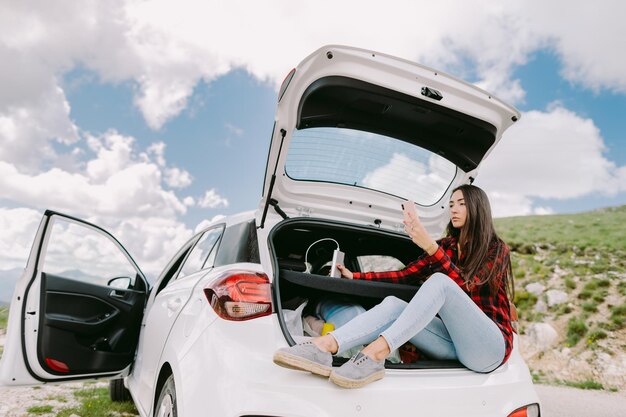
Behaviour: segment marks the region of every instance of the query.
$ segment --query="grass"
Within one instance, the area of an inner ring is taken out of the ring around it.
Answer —
[[[567,326],[567,331],[566,342],[567,346],[572,347],[576,345],[586,334],[588,329],[583,318],[573,317],[569,319]]]
[[[80,404],[79,406],[63,409],[57,413],[56,417],[68,417],[72,415],[78,415],[82,417],[95,417],[122,416],[136,416],[138,413],[132,402],[112,402],[109,397],[109,391],[107,387],[93,387],[91,388],[85,388],[74,392],[75,397],[79,400]]]
[[[610,308],[611,314],[610,319],[614,330],[622,329],[626,324],[626,303],[623,304],[618,306],[614,306]]]
[[[590,302],[586,302],[581,305],[583,311],[588,312],[597,312],[598,310],[598,303],[594,302],[596,301],[592,301]]]
[[[581,389],[592,390],[604,390],[604,386],[600,383],[593,380],[587,380],[580,382],[564,381],[560,381],[562,384],[567,386]]]
[[[564,281],[565,287],[571,290],[577,289],[576,288],[577,286],[575,281],[570,277],[569,276],[564,279]]]
[[[496,225],[499,235],[508,243],[512,250],[516,247],[521,248],[520,253],[531,252],[529,246],[546,244],[554,247],[556,251],[565,254],[570,251],[577,254],[583,254],[589,249],[598,252],[615,253],[619,252],[626,253],[626,206],[620,206],[584,213],[560,215],[530,216],[496,219]]]
[[[53,411],[53,407],[49,405],[41,405],[37,406],[28,407],[27,412],[30,414],[38,415],[51,413]]]
[[[590,345],[595,344],[596,341],[607,338],[608,334],[604,331],[600,329],[594,329],[594,330],[590,332],[587,336],[587,344]]]
[[[68,401],[67,398],[61,395],[50,395],[46,397],[45,400],[52,401],[56,401],[61,403],[65,403]]]
[[[6,306],[1,306],[0,309],[0,329],[6,329],[7,327],[9,308]]]

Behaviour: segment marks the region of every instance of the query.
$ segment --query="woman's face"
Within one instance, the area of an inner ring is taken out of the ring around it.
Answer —
[[[453,193],[449,203],[451,220],[453,227],[458,229],[462,228],[466,221],[467,217],[467,211],[465,203],[463,194],[461,190],[458,190]]]

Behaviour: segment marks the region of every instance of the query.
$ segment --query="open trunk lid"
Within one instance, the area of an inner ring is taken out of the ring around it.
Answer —
[[[518,111],[480,89],[453,77],[414,63],[375,52],[343,46],[326,46],[306,58],[289,74],[280,91],[275,125],[266,170],[261,208],[264,218],[269,204],[278,205],[288,216],[312,216],[345,219],[395,230],[400,227],[400,200],[411,199],[417,202],[419,213],[431,231],[441,228],[447,220],[446,202],[453,187],[471,180],[480,164],[499,140],[503,131],[521,117]]]

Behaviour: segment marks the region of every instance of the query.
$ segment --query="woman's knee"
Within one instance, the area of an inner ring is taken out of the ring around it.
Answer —
[[[384,308],[396,311],[400,311],[405,309],[408,303],[402,300],[395,296],[387,296],[379,305]]]
[[[454,283],[451,278],[447,275],[443,273],[439,272],[432,274],[428,280],[426,282],[436,283],[440,285],[448,285],[452,283]]]
[[[444,292],[452,286],[456,286],[456,283],[448,276],[442,273],[435,273],[428,278],[421,287],[426,287],[436,291]]]

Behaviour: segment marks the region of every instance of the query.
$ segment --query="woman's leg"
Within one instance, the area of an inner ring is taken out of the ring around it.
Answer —
[[[425,328],[409,340],[420,352],[433,359],[444,360],[457,360],[458,358],[454,344],[450,336],[448,331],[443,322],[440,318],[435,317]]]
[[[498,367],[504,357],[505,349],[503,335],[494,322],[486,316],[470,298],[450,278],[443,274],[437,273],[430,277],[422,286],[411,301],[393,323],[382,331],[381,335],[387,343],[391,351],[409,340],[421,349],[425,349],[423,338],[431,335],[421,333],[439,313],[452,342],[457,358],[468,368],[478,372],[488,372]],[[434,340],[441,339],[442,334],[440,332]]]
[[[344,352],[354,347],[372,342],[399,317],[409,304],[393,295],[385,298],[382,302],[368,311],[362,313],[348,323],[348,327],[336,330],[331,333],[339,346],[338,353]],[[423,330],[409,340],[420,350],[430,358],[452,360],[457,359],[455,348],[448,332],[441,319],[435,317]]]
[[[344,352],[356,346],[367,344],[378,338],[382,331],[389,327],[400,315],[407,305],[407,303],[395,297],[391,296],[385,298],[382,302],[371,309],[357,316],[342,326],[329,333],[336,340],[338,347],[337,353]]]

